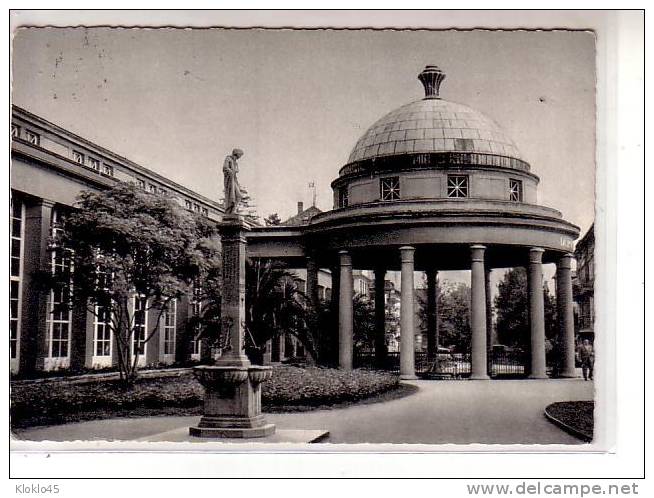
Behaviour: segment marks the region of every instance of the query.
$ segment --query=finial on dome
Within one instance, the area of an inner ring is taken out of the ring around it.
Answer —
[[[439,92],[441,83],[446,77],[445,73],[441,71],[439,67],[435,65],[427,65],[423,71],[418,76],[418,78],[424,86],[425,92],[425,99],[440,99]]]

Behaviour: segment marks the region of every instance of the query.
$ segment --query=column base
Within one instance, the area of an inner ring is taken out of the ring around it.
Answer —
[[[578,376],[576,372],[565,372],[565,371],[561,373],[560,372],[559,377],[564,378],[578,378]]]
[[[401,374],[400,376],[400,380],[418,380],[418,378],[416,375],[412,374]]]
[[[491,380],[489,376],[488,375],[478,374],[472,374],[469,378],[469,380]]]
[[[275,424],[266,424],[260,427],[248,428],[224,428],[202,427],[189,427],[189,434],[192,436],[206,438],[259,438],[269,436],[275,433]]]
[[[541,379],[549,379],[549,377],[545,374],[530,374],[528,377],[528,379],[534,379],[536,380]]]

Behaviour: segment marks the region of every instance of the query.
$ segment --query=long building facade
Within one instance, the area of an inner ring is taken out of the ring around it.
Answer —
[[[71,368],[76,369],[103,368],[115,365],[117,358],[112,336],[107,324],[85,308],[60,311],[56,305],[66,298],[61,292],[42,290],[35,283],[36,274],[47,269],[55,271],[67,262],[48,249],[48,241],[58,228],[58,220],[73,208],[77,195],[83,190],[99,191],[110,188],[119,181],[130,182],[150,192],[169,195],[183,207],[217,221],[221,219],[222,209],[219,204],[129,160],[17,106],[13,106],[11,123],[10,294],[10,364],[12,373],[26,373]],[[161,319],[160,330],[145,346],[143,365],[159,365],[200,358],[204,353],[202,343],[195,338],[195,332],[187,327],[188,317],[201,312],[202,303],[194,299],[191,291],[191,297],[179,300]],[[147,334],[155,328],[155,313],[138,313],[139,301],[134,300],[136,315]]]

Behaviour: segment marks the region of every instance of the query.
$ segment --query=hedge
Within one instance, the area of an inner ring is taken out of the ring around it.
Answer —
[[[38,425],[48,425],[93,418],[107,418],[117,416],[171,414],[200,414],[204,389],[188,370],[174,377],[139,379],[131,390],[123,390],[115,379],[74,385],[64,381],[29,384],[11,383],[11,427],[24,427]],[[314,407],[365,399],[399,387],[399,377],[387,373],[359,370],[349,372],[327,368],[311,367],[276,366],[271,380],[262,385],[262,401],[265,410],[283,411],[284,407],[292,409],[299,406]]]

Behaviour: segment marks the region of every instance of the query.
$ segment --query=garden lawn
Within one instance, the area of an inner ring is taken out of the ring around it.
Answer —
[[[11,424],[13,428],[58,424],[76,421],[120,416],[183,415],[200,414],[202,409],[203,389],[190,370],[173,377],[139,379],[131,390],[123,390],[115,379],[79,384],[71,384],[64,381],[29,384],[14,383],[11,387]],[[292,411],[312,409],[359,401],[381,395],[387,399],[392,390],[401,395],[399,377],[387,373],[362,370],[346,371],[316,367],[275,366],[271,380],[262,385],[262,399],[264,411]]]

